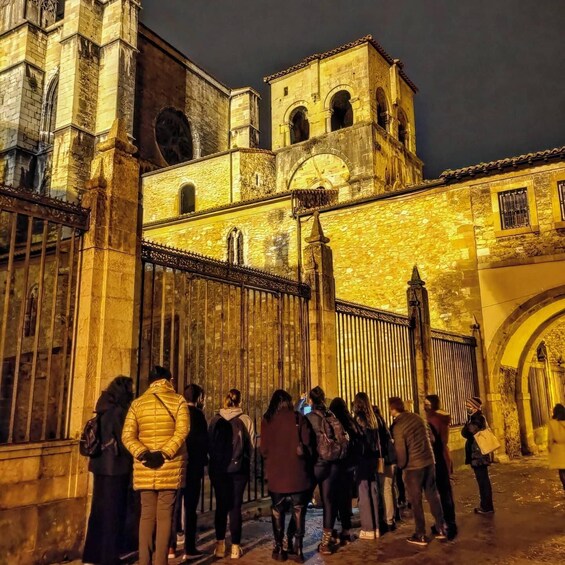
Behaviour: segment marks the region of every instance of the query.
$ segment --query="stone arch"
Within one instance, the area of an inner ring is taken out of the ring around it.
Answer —
[[[306,106],[298,106],[291,112],[288,125],[289,131],[290,144],[293,144],[308,140],[310,137],[310,126],[308,118],[308,112]]]
[[[299,160],[293,167],[288,175],[287,190],[313,188],[320,186],[327,188],[337,188],[349,182],[353,165],[349,159],[339,151],[331,148],[319,148],[321,149]],[[306,186],[300,186],[296,185],[300,174],[304,175],[306,179]],[[307,167],[312,170],[308,172]],[[324,157],[325,155],[326,159],[319,159]],[[328,161],[326,163],[319,161]]]
[[[181,215],[193,212],[195,211],[196,199],[196,192],[195,183],[188,181],[190,182],[183,182],[179,189],[178,202],[178,206],[179,214]]]
[[[331,102],[333,98],[339,91],[344,90],[350,93],[351,98],[350,100],[352,103],[356,101],[358,97],[354,89],[351,85],[345,83],[341,83],[330,90],[327,94],[324,100],[324,110],[328,112],[331,110]]]
[[[537,452],[532,421],[528,377],[532,358],[541,336],[554,324],[562,321],[565,316],[565,284],[543,292],[531,298],[515,309],[498,329],[493,338],[487,352],[487,359],[490,370],[490,378],[488,382],[488,393],[498,395],[500,388],[500,377],[510,373],[515,375],[515,396],[522,452]]]
[[[50,80],[46,89],[42,107],[40,133],[40,140],[43,145],[53,145],[53,133],[55,129],[56,115],[58,98],[59,82],[59,70],[56,71]]]

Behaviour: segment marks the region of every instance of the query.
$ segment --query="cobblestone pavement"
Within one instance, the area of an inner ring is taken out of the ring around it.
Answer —
[[[486,564],[508,565],[565,563],[565,496],[556,472],[546,469],[544,457],[533,457],[491,467],[496,513],[492,516],[475,515],[472,510],[477,504],[477,488],[469,468],[456,472],[454,487],[457,504],[459,535],[454,542],[432,541],[427,548],[416,548],[406,543],[405,538],[412,533],[412,521],[409,512],[396,532],[388,534],[375,541],[358,540],[330,556],[322,557],[316,551],[321,525],[321,511],[309,511],[305,549],[308,564],[355,565],[368,563],[437,564],[447,565]],[[243,535],[244,556],[240,560],[241,565],[273,562],[271,558],[271,525],[268,516],[245,523]],[[213,531],[207,531],[200,536],[200,548],[211,553],[213,545]],[[189,562],[201,565],[234,563],[229,558],[221,560],[208,557]],[[181,559],[168,561],[172,565],[180,565]],[[427,513],[427,524],[432,525],[431,516]]]

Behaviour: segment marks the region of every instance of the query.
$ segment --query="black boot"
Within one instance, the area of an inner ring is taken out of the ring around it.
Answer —
[[[303,550],[303,538],[305,534],[305,528],[306,514],[307,506],[298,504],[293,506],[293,519],[295,531],[294,535],[295,537],[294,548],[294,560],[298,563],[304,563],[305,561]]]
[[[284,527],[284,514],[276,507],[272,505],[272,521],[274,540],[274,546],[272,554],[272,559],[279,561],[287,561],[287,552],[283,549]]]
[[[305,563],[305,558],[303,552],[303,538],[300,536],[295,536],[294,550],[294,554],[292,557],[295,562],[300,563]]]

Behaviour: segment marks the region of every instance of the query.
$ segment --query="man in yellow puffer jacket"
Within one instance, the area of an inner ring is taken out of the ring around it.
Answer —
[[[168,369],[156,366],[149,375],[149,389],[132,403],[125,420],[122,436],[122,442],[134,458],[134,489],[141,491],[141,516],[139,530],[139,565],[166,565],[168,560],[168,546],[172,523],[172,517],[177,491],[183,486],[187,459],[185,440],[189,431],[189,420],[188,409],[185,399],[175,391],[171,381],[171,374]],[[155,545],[152,539],[156,528]]]

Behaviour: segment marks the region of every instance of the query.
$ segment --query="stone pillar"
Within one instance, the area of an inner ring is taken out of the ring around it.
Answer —
[[[318,211],[313,215],[313,222],[311,234],[306,240],[308,244],[304,250],[304,274],[305,282],[310,285],[312,292],[309,310],[310,350],[312,386],[319,385],[324,389],[328,398],[332,398],[339,395],[339,389],[337,367],[337,348],[335,298],[335,282],[333,272],[333,258],[332,251],[328,244],[330,240],[324,236],[320,221]]]
[[[117,375],[134,376],[137,342],[138,322],[135,301],[137,275],[140,268],[139,263],[140,228],[138,220],[139,210],[139,163],[133,156],[136,149],[128,140],[125,121],[115,120],[107,140],[98,145],[93,168],[96,172],[88,184],[82,203],[91,209],[91,227],[84,236],[77,322],[77,334],[70,429],[71,436],[76,436],[90,413],[101,390]]]
[[[408,283],[407,296],[409,321],[411,326],[414,350],[417,390],[417,397],[415,401],[414,411],[422,412],[426,395],[435,393],[435,382],[433,365],[430,315],[428,293],[424,282],[420,277],[417,266],[414,266],[411,279]]]

